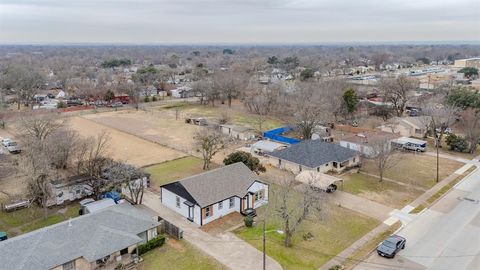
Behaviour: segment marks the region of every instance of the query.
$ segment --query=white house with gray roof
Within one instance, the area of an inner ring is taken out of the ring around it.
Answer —
[[[326,142],[319,140],[308,140],[292,145],[290,147],[265,154],[268,156],[268,162],[273,166],[290,171],[296,174],[306,170],[315,171],[324,173],[329,171],[340,172],[348,168],[360,165],[360,153],[337,144]]]
[[[111,265],[115,266],[121,263],[125,265],[133,261],[132,255],[136,253],[137,245],[144,243],[157,236],[157,228],[160,224],[154,220],[152,215],[143,210],[125,203],[112,206],[105,209],[37,230],[0,242],[0,270],[92,270]]]
[[[161,186],[161,203],[193,222],[201,226],[206,224],[230,213],[237,212],[244,214],[254,213],[254,209],[259,207],[268,203],[268,185],[260,181],[257,175],[242,163],[236,163],[209,171],[172,183]]]

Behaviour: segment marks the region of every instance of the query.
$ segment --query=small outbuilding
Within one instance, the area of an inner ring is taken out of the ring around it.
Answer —
[[[250,140],[255,138],[255,130],[251,128],[242,126],[234,125],[228,125],[224,124],[219,126],[221,133],[233,138],[241,140]]]
[[[251,150],[255,153],[257,154],[270,153],[274,151],[282,149],[287,147],[287,145],[268,140],[261,140],[251,145]]]

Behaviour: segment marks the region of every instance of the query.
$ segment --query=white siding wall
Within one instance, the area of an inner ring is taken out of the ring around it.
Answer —
[[[260,190],[264,189],[264,198],[263,200],[255,201],[253,208],[255,208],[255,209],[268,203],[269,197],[269,186],[265,184],[259,182],[255,182],[249,189],[250,192],[254,192],[254,193]]]
[[[186,218],[188,218],[188,213],[189,207],[183,203],[186,201],[184,198],[180,197],[180,208],[176,206],[176,199],[177,195],[173,193],[168,190],[162,188],[161,191],[162,204],[163,204],[169,208],[180,214]],[[195,218],[197,217],[195,214]]]
[[[224,134],[236,139],[245,140],[247,140],[255,138],[255,135],[253,131],[248,131],[240,132],[232,129],[228,127],[221,127],[221,132]]]
[[[371,155],[372,150],[371,147],[354,143],[345,141],[340,141],[340,145],[349,149],[357,151],[367,156],[370,155]]]
[[[229,208],[229,199],[224,200],[222,209],[219,209],[219,203],[217,203],[211,206],[212,208],[213,206],[213,215],[204,219],[203,220],[203,225],[204,225],[212,221],[234,212],[239,212],[240,210],[240,200],[238,197],[234,197],[235,205],[231,208]]]
[[[201,208],[195,204],[194,209],[194,222],[199,225],[204,225],[212,221],[234,212],[240,212],[241,202],[240,198],[234,196],[234,204],[232,208],[230,208],[229,199],[223,200],[222,202],[223,206],[222,209],[219,209],[219,203],[212,204],[213,210],[213,215],[201,221],[202,213]],[[189,209],[187,205],[183,204],[186,200],[180,196],[180,209],[176,205],[176,199],[177,195],[167,190],[162,188],[161,191],[162,204],[173,210],[188,219],[188,213]],[[254,192],[259,191],[257,190],[265,189],[265,200],[255,202],[254,208],[257,208],[267,203],[269,194],[268,193],[268,185],[259,182],[255,182],[249,189],[249,191]]]

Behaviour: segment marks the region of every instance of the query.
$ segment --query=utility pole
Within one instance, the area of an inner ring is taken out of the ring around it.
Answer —
[[[264,218],[263,223],[263,270],[266,270],[266,227],[265,223],[266,225],[266,221]]]
[[[436,181],[438,184],[439,180],[439,152],[440,140],[440,136],[435,130],[436,148]]]

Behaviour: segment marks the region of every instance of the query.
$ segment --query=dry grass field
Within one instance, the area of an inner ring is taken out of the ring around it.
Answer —
[[[137,137],[106,126],[81,117],[72,117],[68,123],[70,128],[77,131],[82,136],[96,136],[102,132],[107,132],[109,136],[109,153],[112,158],[124,161],[136,166],[145,166],[179,158],[185,156],[186,154]]]

